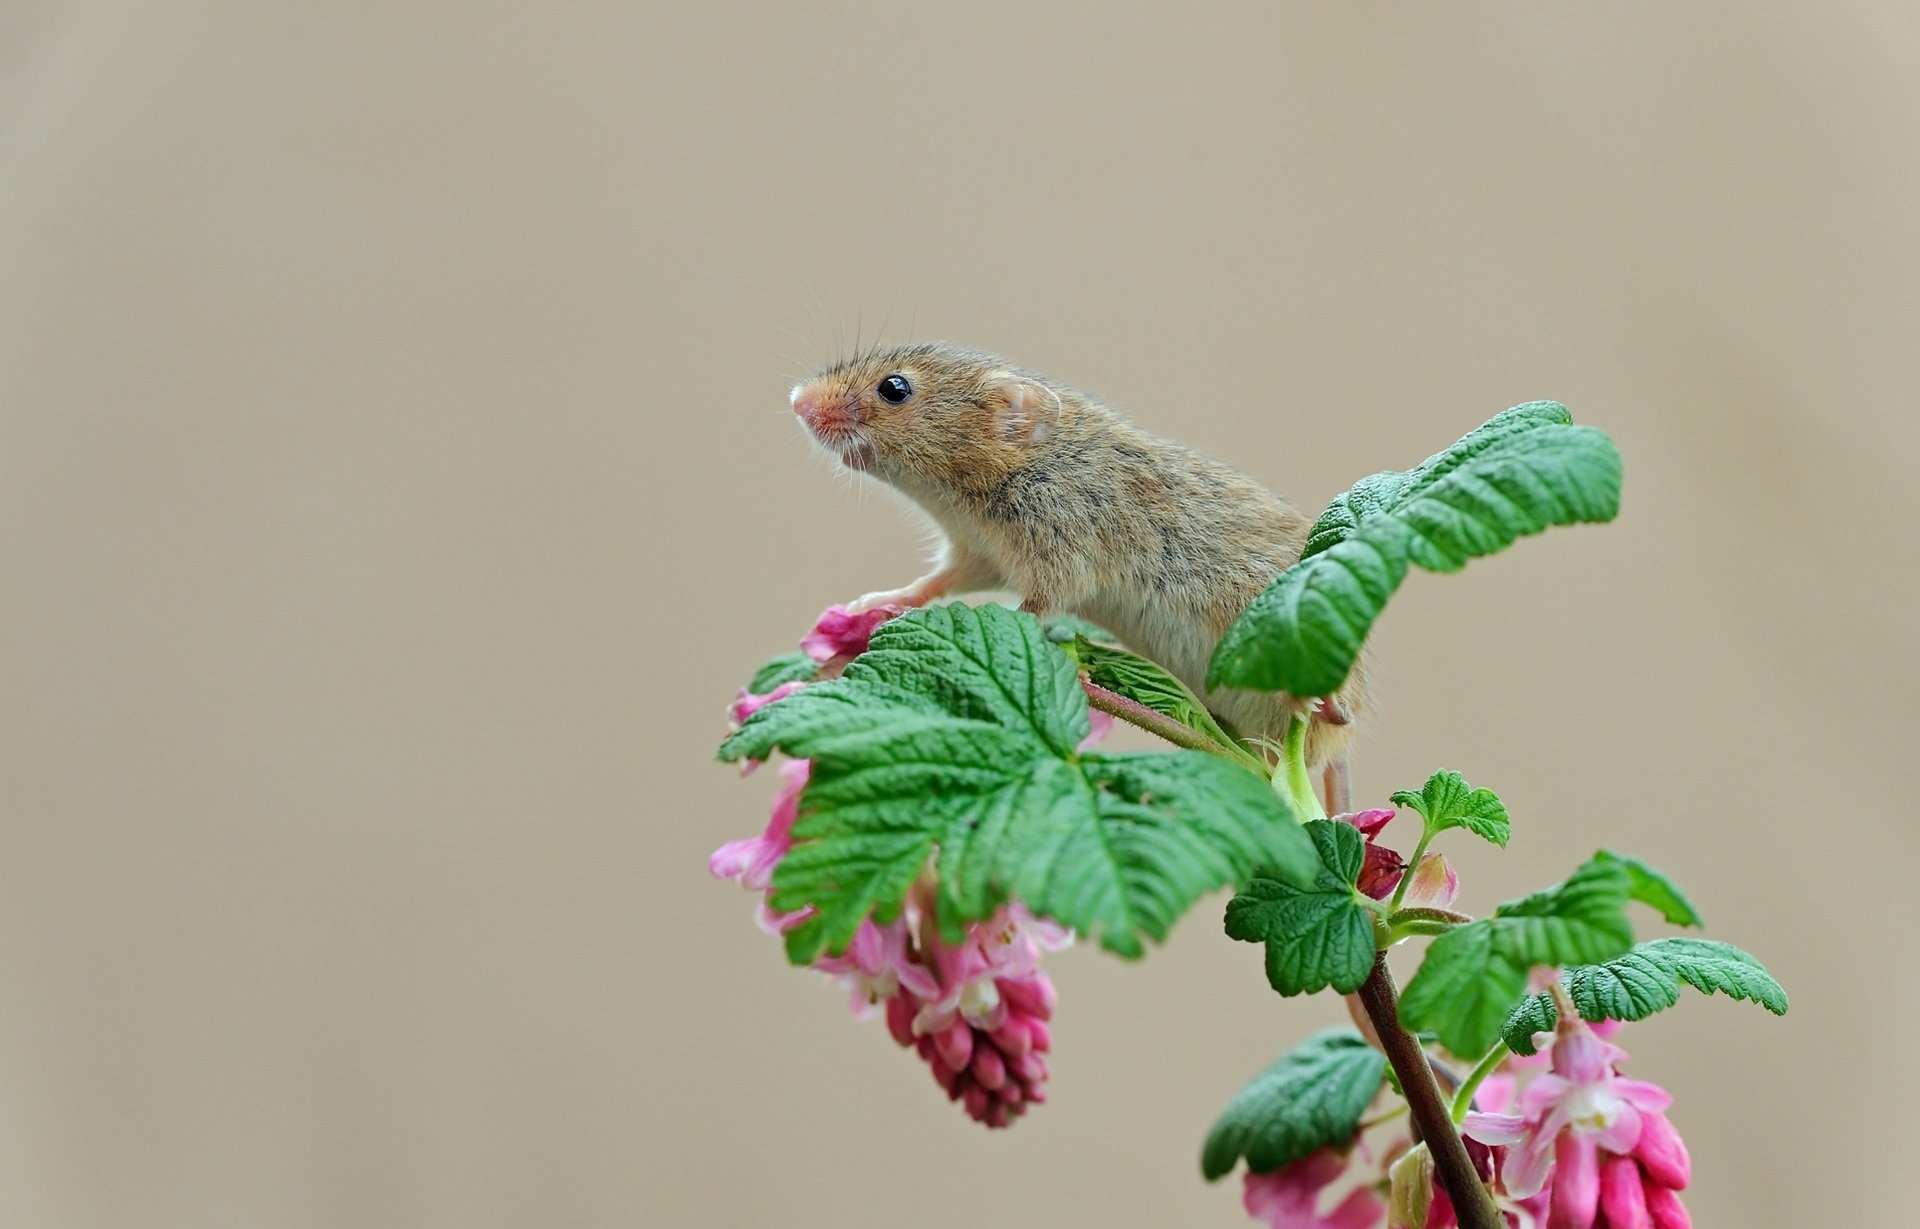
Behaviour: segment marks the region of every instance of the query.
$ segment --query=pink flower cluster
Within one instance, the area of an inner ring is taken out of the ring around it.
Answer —
[[[1656,1085],[1618,1074],[1628,1054],[1605,1039],[1619,1024],[1587,1025],[1556,985],[1560,1021],[1554,1033],[1534,1038],[1540,1053],[1528,1058],[1513,1056],[1481,1084],[1462,1129],[1468,1152],[1512,1229],[1690,1229],[1691,1221],[1677,1194],[1690,1180],[1690,1158],[1679,1134],[1665,1115],[1672,1096]],[[1339,1147],[1327,1147],[1271,1173],[1246,1173],[1244,1201],[1248,1215],[1274,1229],[1374,1229],[1384,1221],[1394,1229],[1453,1229],[1458,1219],[1423,1150],[1402,1134],[1376,1154],[1359,1135]],[[1379,809],[1334,817],[1361,830],[1367,844],[1357,887],[1375,900],[1390,897],[1409,873],[1404,857],[1376,841],[1395,811]],[[1438,854],[1422,857],[1401,897],[1402,905],[1449,908],[1458,892],[1457,876]],[[1325,1193],[1352,1169],[1358,1180],[1325,1213],[1319,1209]]]
[[[1008,904],[989,921],[969,926],[963,943],[952,947],[935,936],[922,948],[933,968],[909,962],[899,970],[899,992],[885,1002],[889,1031],[900,1045],[913,1049],[929,1064],[936,1082],[975,1119],[994,1129],[1007,1126],[1030,1106],[1044,1102],[1051,1040],[1049,1026],[1056,998],[1052,983],[1038,967],[1041,953],[1071,944],[1072,932],[1032,916],[1019,904]]]
[[[1004,1127],[1044,1097],[1055,990],[1039,965],[1042,953],[1070,945],[1073,932],[1034,916],[1016,901],[1003,906],[989,920],[969,925],[959,944],[945,942],[932,922],[933,881],[923,877],[894,921],[883,926],[865,919],[842,954],[818,958],[812,966],[847,988],[856,1018],[884,1014],[892,1037],[927,1061],[938,1085],[972,1117],[992,1128]],[[762,894],[759,923],[770,932],[783,933],[811,916],[811,909],[782,914],[769,905],[774,870],[793,844],[791,832],[810,771],[808,760],[784,763],[767,828],[760,836],[726,843],[709,858],[710,873]],[[857,616],[833,606],[801,641],[802,648],[829,673],[864,651],[873,628],[901,611],[892,606]],[[762,696],[743,691],[729,711],[736,724],[806,684],[790,683]],[[1111,720],[1097,723],[1091,743],[1111,727]]]
[[[1617,1067],[1629,1056],[1596,1034],[1563,999],[1551,1053],[1551,1068],[1514,1093],[1507,1085],[1483,1086],[1481,1101],[1519,1111],[1468,1113],[1464,1126],[1467,1137],[1494,1147],[1501,1188],[1510,1199],[1536,1210],[1544,1197],[1546,1229],[1690,1229],[1692,1220],[1676,1194],[1691,1180],[1690,1158],[1682,1139],[1665,1115],[1672,1096],[1654,1083],[1621,1077]]]
[[[1628,1057],[1563,1005],[1560,1024],[1545,1053],[1530,1059],[1515,1057],[1481,1085],[1474,1102],[1496,1108],[1468,1113],[1462,1128],[1469,1153],[1512,1229],[1691,1229],[1691,1219],[1677,1194],[1691,1179],[1690,1159],[1683,1141],[1664,1113],[1672,1096],[1654,1084],[1620,1076],[1618,1066]],[[1378,1163],[1359,1136],[1342,1148],[1324,1148],[1275,1172],[1245,1175],[1244,1203],[1249,1216],[1273,1229],[1376,1229],[1384,1220],[1395,1229],[1452,1229],[1459,1224],[1446,1192],[1405,1136],[1387,1146]],[[1400,1203],[1401,1171],[1394,1165],[1392,1216],[1379,1192],[1386,1163],[1401,1157],[1423,1161],[1411,1221]],[[1323,1192],[1343,1177],[1356,1157],[1367,1159],[1358,1184],[1324,1213],[1319,1210]],[[1523,1084],[1521,1078],[1549,1064]]]

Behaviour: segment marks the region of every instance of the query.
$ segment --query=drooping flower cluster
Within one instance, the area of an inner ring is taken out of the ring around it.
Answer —
[[[1543,1052],[1531,1058],[1512,1057],[1478,1089],[1474,1104],[1489,1108],[1468,1113],[1462,1128],[1468,1154],[1512,1229],[1691,1229],[1691,1218],[1677,1196],[1691,1177],[1687,1148],[1664,1112],[1672,1097],[1658,1086],[1617,1073],[1627,1055],[1568,1009],[1554,1035],[1537,1037]],[[1273,1229],[1423,1229],[1453,1229],[1459,1222],[1425,1148],[1398,1131],[1375,1151],[1358,1134],[1342,1148],[1325,1147],[1272,1173],[1246,1173],[1244,1203],[1249,1216]],[[1348,1176],[1358,1180],[1326,1211],[1320,1210],[1327,1190]]]
[[[1055,990],[1040,966],[1041,954],[1070,945],[1073,932],[1033,915],[1017,902],[1008,902],[987,920],[968,925],[959,943],[948,943],[933,923],[934,879],[924,874],[892,923],[863,922],[842,954],[820,956],[812,966],[848,989],[857,1019],[884,1014],[892,1038],[927,1062],[938,1085],[972,1117],[992,1128],[1004,1127],[1044,1097]],[[784,763],[767,828],[760,836],[726,843],[709,858],[710,872],[764,895],[758,910],[762,927],[777,935],[803,922],[813,911],[779,912],[770,905],[774,870],[793,844],[791,832],[810,770],[808,760]],[[829,675],[865,650],[873,629],[901,610],[892,606],[857,615],[833,606],[801,641],[801,648]],[[735,724],[807,684],[790,682],[759,696],[743,690],[728,712]],[[1111,727],[1112,719],[1094,712],[1093,744]]]
[[[1690,1229],[1691,1221],[1677,1194],[1691,1179],[1688,1151],[1665,1114],[1672,1096],[1654,1084],[1619,1075],[1626,1052],[1606,1039],[1620,1027],[1617,1021],[1591,1025],[1581,1019],[1552,974],[1543,967],[1536,990],[1552,983],[1560,1018],[1555,1033],[1535,1036],[1536,1055],[1511,1055],[1479,1086],[1461,1131],[1469,1156],[1511,1229]],[[1266,1174],[1246,1173],[1244,1205],[1250,1217],[1274,1229],[1452,1229],[1458,1219],[1426,1150],[1402,1130],[1373,1140],[1360,1134]],[[1333,817],[1358,828],[1367,842],[1357,888],[1372,899],[1387,900],[1409,875],[1406,859],[1377,839],[1396,811],[1377,809]],[[1421,858],[1399,899],[1403,907],[1449,908],[1458,892],[1458,879],[1442,857],[1431,853]]]
[[[1508,1102],[1519,1112],[1470,1112],[1463,1126],[1468,1137],[1494,1147],[1501,1188],[1512,1200],[1534,1202],[1545,1194],[1548,1229],[1690,1229],[1691,1219],[1676,1194],[1691,1180],[1690,1158],[1683,1142],[1665,1114],[1672,1096],[1657,1085],[1619,1075],[1618,1066],[1628,1057],[1625,1051],[1601,1038],[1558,992],[1560,1015],[1551,1049],[1551,1070],[1535,1077]]]
[[[1019,904],[1008,904],[986,922],[970,925],[960,946],[946,945],[936,934],[922,946],[932,968],[910,962],[901,970],[899,990],[885,1004],[888,1029],[899,1045],[914,1049],[929,1065],[937,1083],[975,1119],[991,1127],[1005,1127],[1030,1106],[1044,1102],[1051,1037],[1049,1025],[1056,997],[1052,983],[1038,967],[1041,953],[1071,944],[1072,932],[1032,916]]]

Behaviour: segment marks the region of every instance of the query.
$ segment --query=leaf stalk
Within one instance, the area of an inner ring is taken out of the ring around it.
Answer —
[[[1389,912],[1399,910],[1422,859],[1436,833],[1432,824],[1428,822],[1423,825],[1423,832],[1407,862],[1399,883],[1389,903]]]
[[[1479,1061],[1455,1093],[1452,1106],[1452,1118],[1455,1123],[1460,1123],[1472,1108],[1474,1094],[1481,1083],[1498,1068],[1509,1052],[1504,1042],[1496,1042]]]
[[[1218,755],[1265,777],[1269,775],[1266,765],[1249,753],[1238,753],[1193,728],[1093,682],[1083,676],[1080,681],[1091,706],[1159,737],[1179,747]]]

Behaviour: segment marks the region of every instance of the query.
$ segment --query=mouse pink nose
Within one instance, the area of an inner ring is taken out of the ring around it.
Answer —
[[[850,408],[845,399],[811,385],[795,387],[791,395],[791,402],[794,411],[808,427],[816,432],[826,429],[844,428],[849,424]]]

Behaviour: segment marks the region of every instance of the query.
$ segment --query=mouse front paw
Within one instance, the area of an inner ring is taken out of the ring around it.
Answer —
[[[846,605],[846,610],[851,614],[864,614],[885,606],[904,607],[920,607],[948,593],[953,579],[951,569],[941,569],[919,579],[907,586],[894,590],[869,593]]]
[[[868,593],[846,604],[844,608],[849,615],[860,616],[888,606],[903,607],[917,607],[925,604],[926,598],[916,597],[911,588]]]

